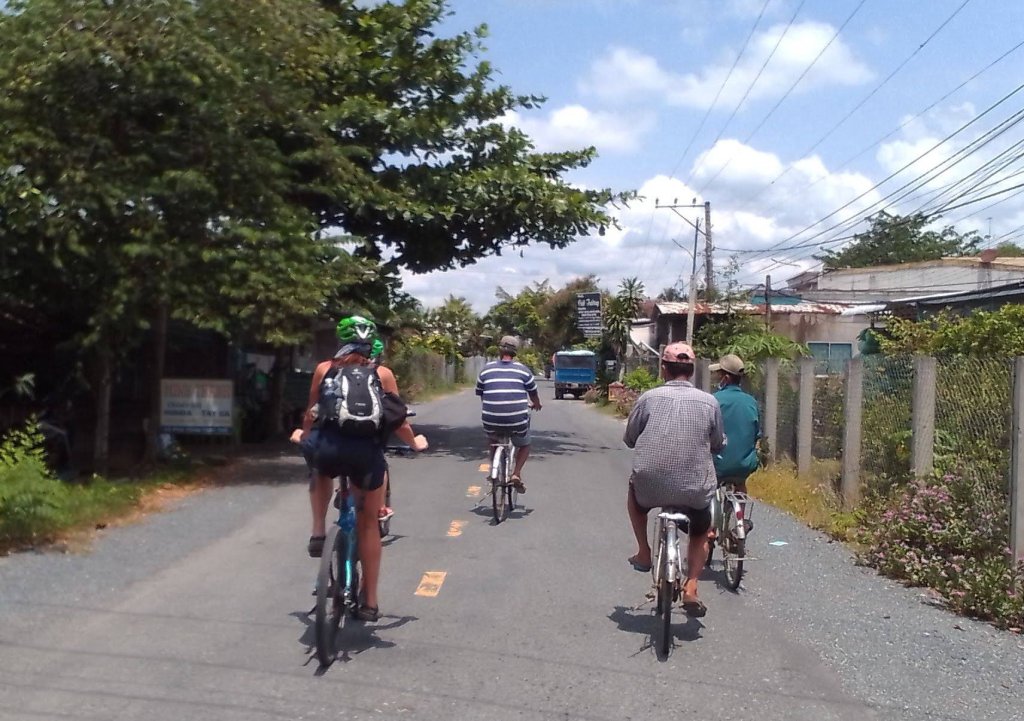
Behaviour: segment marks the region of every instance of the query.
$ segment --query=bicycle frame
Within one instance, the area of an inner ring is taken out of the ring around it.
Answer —
[[[501,482],[507,483],[508,479],[499,479],[498,474],[501,467],[502,455],[507,456],[507,463],[506,468],[512,468],[515,460],[516,450],[512,442],[511,436],[499,437],[492,455],[490,473],[490,478],[493,483]]]
[[[666,566],[668,574],[667,582],[674,585],[681,580],[682,570],[679,542],[679,524],[689,525],[689,517],[684,514],[667,512],[658,513],[656,526],[657,542],[657,550],[652,568],[653,577],[655,586],[661,583],[662,554],[668,554]]]
[[[355,502],[347,479],[342,476],[339,480],[339,486],[335,494],[335,505],[339,511],[338,517],[335,523],[339,528],[339,533],[344,534],[347,553],[344,559],[344,577],[336,580],[342,584],[342,594],[345,606],[352,612],[356,609],[358,589],[352,587],[357,580],[355,569],[358,557]],[[334,553],[334,548],[325,548],[323,553]]]
[[[736,518],[739,522],[735,532],[738,540],[744,540],[746,535],[746,528],[743,522],[748,517],[753,505],[749,495],[734,490],[730,483],[718,486],[712,501],[712,518],[713,526],[720,534],[725,532],[724,524],[725,514],[723,510],[726,504],[730,505]]]

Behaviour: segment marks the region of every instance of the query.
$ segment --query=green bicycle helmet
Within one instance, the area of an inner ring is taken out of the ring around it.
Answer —
[[[377,330],[375,323],[373,321],[361,316],[356,315],[344,318],[339,321],[336,328],[337,338],[343,343],[361,343],[370,344],[376,336]]]

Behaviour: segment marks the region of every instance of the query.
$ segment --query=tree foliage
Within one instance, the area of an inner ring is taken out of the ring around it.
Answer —
[[[879,336],[882,352],[888,355],[923,354],[928,355],[982,355],[992,357],[1009,357],[1024,355],[1024,305],[1005,305],[994,311],[978,311],[962,316],[942,312],[920,321],[895,318],[887,320],[885,334]]]
[[[953,226],[946,226],[940,230],[927,229],[936,219],[919,213],[907,216],[901,216],[882,211],[870,218],[871,227],[866,231],[854,235],[852,241],[840,250],[827,250],[814,258],[823,263],[826,270],[845,268],[856,268],[934,260],[945,257],[971,255],[975,253],[981,240],[977,232],[958,233]]]
[[[373,315],[410,319],[410,304],[398,294],[397,269],[424,271],[463,266],[487,255],[537,242],[558,248],[613,223],[604,204],[626,195],[574,187],[564,177],[594,159],[593,147],[541,154],[524,133],[504,122],[510,112],[534,108],[542,101],[494,82],[494,69],[480,58],[485,28],[444,38],[436,29],[447,12],[445,0],[369,3],[302,0],[118,0],[15,0],[0,17],[0,266],[0,314],[32,319],[25,327],[57,325],[91,364],[106,396],[119,358],[168,315],[244,340],[289,344],[304,338],[313,317],[357,306],[376,310]]]

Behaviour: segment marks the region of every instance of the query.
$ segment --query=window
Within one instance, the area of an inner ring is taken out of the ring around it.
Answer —
[[[852,343],[808,342],[808,347],[815,362],[815,372],[819,375],[838,374],[843,372],[847,363],[852,357]]]

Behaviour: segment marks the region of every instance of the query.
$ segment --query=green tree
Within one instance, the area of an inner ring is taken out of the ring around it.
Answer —
[[[378,259],[387,251],[392,262],[418,272],[462,266],[505,249],[540,243],[556,248],[614,223],[604,208],[610,201],[632,197],[607,190],[585,190],[569,183],[563,176],[590,163],[596,154],[593,148],[538,154],[528,135],[503,123],[509,112],[538,107],[542,98],[518,94],[494,81],[494,70],[488,62],[478,60],[487,28],[443,38],[436,27],[448,12],[446,0],[411,0],[371,4],[346,0],[322,4],[332,15],[337,34],[344,39],[327,70],[311,78],[316,100],[310,108],[332,131],[330,145],[308,140],[309,151],[302,156],[305,186],[296,196],[310,208],[324,228],[342,228],[365,241],[359,252]]]
[[[497,302],[487,313],[488,322],[502,334],[513,334],[536,342],[540,337],[544,323],[543,308],[552,294],[549,282],[545,280],[526,287],[514,296],[500,287],[496,291]]]
[[[472,335],[479,327],[480,319],[465,298],[449,295],[441,306],[428,312],[425,321],[426,330],[431,334],[447,338],[459,352],[465,353],[471,343]]]
[[[89,362],[97,406],[95,456],[98,468],[106,466],[111,381],[122,354],[136,346],[144,328],[154,328],[153,390],[162,371],[162,334],[169,313],[181,303],[183,316],[202,322],[237,311],[236,304],[223,302],[223,288],[244,288],[260,298],[261,308],[309,314],[317,308],[318,287],[310,261],[316,252],[313,219],[284,198],[293,184],[287,156],[276,143],[261,141],[258,129],[274,114],[295,117],[291,107],[304,103],[301,79],[321,62],[317,54],[285,50],[328,29],[317,7],[301,2],[288,14],[269,2],[250,3],[241,9],[226,1],[195,4],[184,0],[104,2],[100,0],[21,0],[0,18],[0,123],[6,130],[0,143],[1,195],[19,200],[0,216],[6,290],[20,296],[45,284],[50,314],[67,313],[71,332]],[[235,40],[259,38],[270,23],[275,35],[263,39],[262,51],[242,57]],[[217,268],[229,270],[227,284]],[[303,278],[295,269],[309,267]]]
[[[926,229],[936,218],[919,214],[901,216],[882,211],[870,218],[871,226],[869,230],[854,235],[852,241],[841,250],[828,250],[814,257],[828,269],[868,267],[932,260],[937,260],[943,257],[971,255],[975,253],[981,240],[977,232],[958,233],[953,226],[947,226],[939,231]]]
[[[942,312],[920,321],[892,318],[887,320],[885,333],[879,336],[882,352],[888,355],[906,355],[911,354],[979,356],[1008,358],[1024,354],[1024,306],[1009,303],[994,311],[975,311],[967,315],[960,316]]]
[[[583,344],[586,340],[577,328],[576,310],[578,293],[596,292],[600,291],[596,277],[591,275],[570,280],[564,287],[553,292],[543,305],[540,312],[542,323],[538,344],[542,349],[545,359],[558,350],[574,348],[578,345]]]
[[[605,336],[619,361],[620,377],[624,369],[624,362],[626,350],[629,344],[632,325],[639,315],[644,298],[644,286],[637,278],[633,277],[622,280],[619,289],[615,296],[608,299],[604,314]]]
[[[1024,257],[1024,248],[1013,242],[1007,241],[994,246],[998,257]]]

